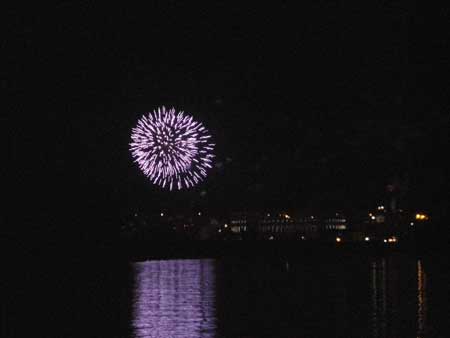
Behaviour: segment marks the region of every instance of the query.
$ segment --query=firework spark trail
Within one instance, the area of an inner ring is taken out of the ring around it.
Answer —
[[[130,148],[133,158],[145,175],[149,178],[151,182],[164,188],[168,187],[170,191],[175,187],[179,190],[183,188],[190,188],[202,181],[207,175],[207,170],[212,167],[214,144],[209,142],[211,137],[205,127],[199,122],[194,121],[192,117],[181,112],[176,113],[174,108],[167,110],[164,106],[143,116],[138,122],[136,127],[132,129]]]

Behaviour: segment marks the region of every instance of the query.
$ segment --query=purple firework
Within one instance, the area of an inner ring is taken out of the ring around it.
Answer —
[[[210,136],[206,128],[199,122],[194,121],[192,117],[182,111],[177,113],[174,108],[167,110],[164,106],[143,116],[139,120],[136,127],[132,129],[130,148],[134,160],[147,177],[155,184],[171,190],[175,188],[179,189],[192,187],[207,177],[207,171],[212,165],[214,144],[210,143]]]

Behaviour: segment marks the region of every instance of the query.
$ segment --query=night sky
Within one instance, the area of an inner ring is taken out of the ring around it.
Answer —
[[[2,47],[6,52],[6,77],[1,81],[8,98],[6,109],[14,118],[4,133],[12,145],[8,147],[12,158],[11,172],[15,179],[10,200],[20,203],[23,211],[17,217],[27,224],[58,227],[61,223],[54,214],[83,225],[93,218],[114,217],[142,208],[149,211],[202,209],[216,212],[252,209],[321,209],[352,210],[371,206],[382,198],[387,184],[394,183],[404,188],[409,205],[437,212],[446,210],[448,175],[446,161],[449,138],[449,10],[437,8],[432,10],[416,7],[408,1],[376,2],[347,1],[342,3],[317,1],[297,7],[285,4],[232,6],[226,2],[210,2],[194,7],[188,2],[163,1],[148,7],[103,7],[93,2],[64,1],[56,7],[12,8],[5,10],[7,35]],[[142,114],[161,105],[186,111],[204,123],[213,135],[216,146],[216,165],[205,183],[190,191],[170,193],[150,184],[132,161],[128,148],[131,129]],[[47,221],[38,223],[39,216]]]

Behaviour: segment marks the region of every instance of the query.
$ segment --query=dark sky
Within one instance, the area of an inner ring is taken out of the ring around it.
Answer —
[[[449,50],[448,9],[425,9],[414,6],[410,1],[338,2],[313,1],[300,7],[286,4],[230,6],[227,2],[208,2],[201,6],[186,2],[162,1],[153,6],[135,7],[129,5],[104,7],[89,1],[64,1],[58,7],[12,8],[5,10],[7,36],[3,44],[7,57],[5,64],[7,75],[1,82],[9,96],[7,108],[18,121],[5,131],[12,145],[13,170],[19,182],[13,190],[20,191],[16,200],[39,213],[50,214],[63,206],[69,208],[71,215],[113,214],[141,208],[149,210],[195,208],[218,210],[253,208],[363,208],[378,201],[388,183],[398,181],[408,192],[409,204],[443,209],[448,173],[444,163],[448,146],[449,116]],[[140,115],[161,105],[171,106],[189,112],[208,126],[217,144],[217,166],[206,182],[190,192],[169,193],[151,185],[131,161],[128,146],[131,129]]]

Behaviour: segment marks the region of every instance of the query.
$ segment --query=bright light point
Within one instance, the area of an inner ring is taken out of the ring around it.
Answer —
[[[384,243],[387,243],[387,239],[384,239]]]
[[[274,236],[271,236],[270,235],[269,240],[273,240],[274,238]]]
[[[228,224],[224,224],[224,227],[227,228],[228,226]]]
[[[305,236],[301,236],[301,239],[304,240],[305,238]]]
[[[427,215],[418,213],[418,214],[415,215],[415,219],[418,220],[428,220],[428,216]]]
[[[219,229],[218,232],[221,233],[222,231],[222,229]]]
[[[336,242],[341,242],[341,238],[340,237],[336,237]]]
[[[161,212],[160,215],[162,218],[164,215],[164,213]]]
[[[375,216],[371,216],[371,219],[374,220],[377,218]]]
[[[203,214],[200,212],[199,211],[197,215],[200,216]]]
[[[369,237],[364,237],[366,238],[363,240],[368,241],[371,239]]]
[[[410,226],[414,226],[414,223],[412,222],[411,221]]]

